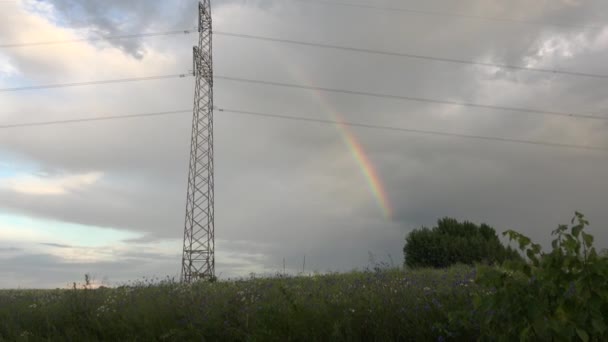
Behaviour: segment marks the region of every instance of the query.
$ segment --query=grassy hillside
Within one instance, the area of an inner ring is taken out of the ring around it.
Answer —
[[[413,340],[475,339],[476,331],[451,331],[448,327],[448,312],[472,309],[472,294],[478,290],[474,282],[475,270],[468,267],[455,267],[445,270],[421,270],[408,272],[399,270],[382,270],[302,277],[281,277],[183,285],[171,281],[157,282],[144,282],[114,289],[29,291],[0,291],[0,340],[5,341],[119,341],[180,341],[189,340],[280,341],[375,340],[380,341]]]

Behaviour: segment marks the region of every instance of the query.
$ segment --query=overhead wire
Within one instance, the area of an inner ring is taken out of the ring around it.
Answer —
[[[0,88],[0,93],[35,90],[61,88],[85,86],[107,84],[148,81],[168,79],[183,78],[194,76],[190,73],[184,73],[182,74],[176,74],[152,76],[138,77],[117,79],[103,80],[79,82],[65,83],[60,83],[40,85],[25,86],[6,88]]]
[[[358,3],[349,3],[331,0],[290,0],[297,2],[316,5],[324,5],[355,8],[371,10],[419,15],[460,18],[467,19],[512,23],[536,26],[546,26],[570,28],[595,29],[603,29],[603,26],[574,24],[556,23],[534,21],[532,20],[508,18],[494,17],[463,13],[458,13],[439,11],[412,9],[397,7],[373,5]]]
[[[338,45],[297,40],[277,38],[256,35],[214,31],[214,35],[226,36],[244,39],[248,39],[273,42],[296,45],[338,50],[396,57],[400,57],[413,59],[428,60],[438,62],[452,63],[506,69],[510,69],[543,73],[549,73],[555,75],[564,75],[604,79],[608,79],[608,75],[592,73],[579,72],[563,70],[539,68],[497,63],[482,62],[460,59],[423,55],[363,48],[343,46]]]
[[[523,108],[482,104],[467,102],[462,102],[409,96],[395,95],[380,93],[350,90],[335,88],[331,88],[279,82],[250,79],[217,75],[213,78],[244,83],[268,85],[272,86],[299,89],[338,93],[361,96],[418,102],[439,104],[466,107],[478,108],[505,111],[517,112],[529,114],[535,114],[585,119],[608,121],[608,117],[600,116],[592,114],[572,113]]]
[[[508,64],[494,63],[452,58],[425,55],[382,50],[323,43],[263,36],[219,31],[213,31],[214,35],[287,44],[338,50],[352,52],[371,54],[439,62],[461,64],[477,66],[545,73],[556,75],[562,75],[602,79],[608,79],[608,75],[604,74],[581,72],[555,69],[539,68]],[[83,42],[108,41],[114,40],[176,35],[197,33],[197,29],[180,30],[129,34],[123,35],[111,35],[93,38],[81,38],[65,40],[30,42],[0,44],[0,48],[19,48],[23,47],[56,45]]]
[[[503,142],[512,143],[537,145],[564,148],[582,149],[589,150],[608,152],[608,147],[581,145],[558,143],[543,141],[528,140],[496,137],[476,135],[463,134],[441,131],[436,131],[415,129],[371,124],[311,118],[307,117],[276,114],[248,111],[224,108],[218,107],[217,110],[221,112],[226,112],[270,118],[299,121],[313,122],[336,125],[342,125],[372,129],[385,130],[420,134],[480,140]]]
[[[343,125],[368,129],[391,131],[416,134],[478,140],[523,144],[561,148],[578,149],[604,152],[608,152],[608,147],[559,143],[544,141],[518,139],[476,135],[455,133],[451,132],[426,130],[400,127],[352,122],[338,121],[300,116],[296,116],[235,109],[219,107],[213,107],[219,112],[224,113],[239,114],[263,118],[287,120],[301,122],[310,122],[333,125]],[[149,118],[175,115],[180,114],[191,113],[193,109],[179,109],[170,111],[108,116],[88,117],[60,120],[32,122],[9,124],[0,125],[0,129],[10,129],[71,124],[90,122],[121,120],[141,118]]]
[[[399,100],[457,106],[496,110],[563,117],[595,120],[608,121],[608,117],[592,114],[552,111],[537,109],[493,105],[464,102],[409,96],[350,90],[344,89],[313,86],[297,84],[251,79],[219,75],[215,75],[214,78],[224,80],[243,83],[267,85],[279,87],[319,91],[361,96]],[[167,79],[184,78],[194,75],[190,73],[180,74],[141,77],[91,81],[27,86],[7,88],[0,88],[0,93],[35,90],[74,87],[107,84],[133,82]]]
[[[17,48],[35,46],[42,46],[66,44],[81,42],[109,41],[113,40],[130,39],[152,37],[178,35],[186,35],[199,32],[195,29],[186,29],[182,30],[178,30],[154,32],[141,33],[117,35],[106,35],[101,37],[81,38],[61,40],[33,42],[11,43],[0,44],[0,48]]]
[[[608,120],[608,118],[591,114],[571,113],[512,107],[500,106],[396,95],[311,86],[223,76],[215,76],[215,78],[232,81],[329,92],[421,102],[470,107],[507,111],[600,120]],[[365,53],[453,63],[522,70],[547,73],[599,78],[608,78],[608,75],[525,67],[521,66],[481,62],[378,50],[319,43],[235,33],[217,31],[213,34],[233,37],[291,44]],[[523,143],[561,147],[579,148],[597,150],[607,150],[606,148],[504,138],[467,135],[435,131],[428,131],[376,125],[355,123],[346,123],[334,121],[237,110],[232,109],[218,108],[222,112],[227,112],[302,121],[311,121],[330,124],[346,124],[351,126],[400,131],[415,133],[450,136],[464,138]],[[82,82],[52,84],[4,88],[0,88],[0,92],[6,92],[84,86],[102,84],[144,81],[192,76],[191,74],[165,75]],[[62,44],[87,41],[99,41],[194,33],[197,29],[142,33],[56,41],[22,43],[0,44],[0,48],[12,48],[29,46]],[[137,114],[121,116],[102,117],[7,125],[0,126],[0,128],[10,128],[62,124],[93,121],[99,121],[168,115],[189,112],[190,110]],[[332,1],[314,0],[304,2],[317,3],[325,3],[335,5],[401,11],[423,14],[464,17],[469,18],[538,24],[521,20],[501,19],[436,12],[412,10],[340,3]]]
[[[89,122],[102,121],[120,120],[136,118],[153,117],[173,115],[177,114],[192,113],[192,108],[187,110],[178,110],[159,112],[145,113],[122,115],[106,116],[83,118],[61,120],[45,121],[10,124],[6,124],[0,125],[0,129],[22,128],[27,127],[49,126]]]

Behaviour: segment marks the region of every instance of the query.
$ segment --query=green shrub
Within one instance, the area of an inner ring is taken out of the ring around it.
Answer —
[[[438,221],[438,225],[432,229],[424,227],[412,231],[406,238],[406,243],[404,247],[405,263],[407,267],[414,268],[426,267],[443,268],[460,263],[470,265],[477,263],[495,264],[510,259],[522,259],[517,252],[502,245],[494,229],[486,224],[477,225],[466,221],[462,223],[450,218],[445,218]]]
[[[569,231],[566,225],[559,226],[553,233],[556,237],[552,244],[552,252],[543,254],[540,245],[532,243],[528,237],[514,231],[508,231],[503,234],[517,242],[521,251],[527,256],[527,262],[506,262],[502,268],[481,267],[478,273],[478,284],[490,290],[486,294],[478,295],[475,301],[478,316],[472,318],[470,322],[481,320],[481,334],[489,339],[500,331],[501,337],[493,340],[551,341],[570,341],[574,340],[591,341],[608,341],[608,258],[604,255],[599,255],[593,246],[593,236],[584,231],[589,222],[578,211],[572,221],[572,226]]]

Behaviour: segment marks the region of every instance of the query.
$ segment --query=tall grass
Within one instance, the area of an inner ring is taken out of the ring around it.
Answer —
[[[183,341],[196,340],[253,341],[433,341],[449,339],[471,340],[477,337],[477,331],[448,331],[449,312],[472,308],[472,295],[476,290],[474,268],[460,266],[444,270],[428,270],[406,271],[394,269],[299,277],[281,276],[185,285],[168,280],[158,282],[146,281],[113,289],[85,289],[34,291],[0,291],[0,341]]]

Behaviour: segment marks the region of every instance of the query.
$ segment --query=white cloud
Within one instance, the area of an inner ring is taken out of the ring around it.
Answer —
[[[4,188],[18,193],[32,195],[64,195],[70,192],[80,190],[96,183],[103,177],[103,173],[99,172],[92,172],[83,174],[64,176],[41,176],[18,174],[12,177],[8,177],[0,180],[0,188]]]
[[[18,71],[13,64],[11,64],[9,59],[7,57],[0,55],[0,79],[2,78],[6,78],[18,75],[19,73]]]
[[[606,27],[596,34],[591,34],[585,32],[574,34],[569,33],[554,35],[541,39],[535,48],[533,55],[525,58],[526,67],[534,67],[551,65],[580,56],[585,54],[602,52],[608,45],[608,27]]]

